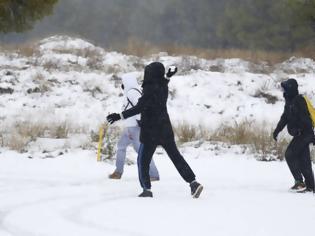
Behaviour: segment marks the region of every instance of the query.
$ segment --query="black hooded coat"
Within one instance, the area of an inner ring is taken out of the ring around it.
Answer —
[[[297,81],[293,78],[281,83],[281,85],[284,91],[285,105],[284,111],[278,124],[274,132],[274,137],[276,137],[281,130],[287,125],[288,132],[293,138],[287,148],[285,154],[285,158],[292,174],[296,182],[305,182],[306,186],[309,191],[315,191],[315,187],[314,177],[312,169],[312,163],[310,157],[309,143],[314,142],[314,135],[312,121],[307,106],[306,102],[303,96],[299,94]]]
[[[135,115],[141,113],[140,128],[140,142],[146,144],[146,143],[150,144],[161,145],[170,142],[174,140],[174,135],[171,124],[169,116],[167,110],[168,88],[169,80],[164,77],[165,72],[165,68],[163,64],[158,62],[153,62],[145,67],[144,80],[142,85],[143,89],[143,93],[141,97],[138,101],[137,105],[123,112],[122,114],[125,119]]]
[[[281,83],[281,85],[284,91],[285,104],[284,111],[278,124],[275,130],[276,135],[283,130],[287,124],[288,133],[292,136],[296,136],[304,134],[307,135],[314,135],[312,121],[309,114],[306,102],[303,96],[299,94],[297,81],[294,79],[290,79],[286,81]]]

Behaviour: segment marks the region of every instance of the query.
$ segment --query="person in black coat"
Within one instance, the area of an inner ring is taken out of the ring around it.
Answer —
[[[141,113],[140,128],[140,140],[141,144],[138,154],[138,167],[140,184],[144,191],[138,197],[152,197],[151,186],[149,174],[149,164],[156,149],[160,145],[164,148],[178,171],[185,181],[190,184],[191,189],[191,193],[194,198],[198,198],[204,187],[195,180],[195,175],[178,150],[175,142],[174,135],[167,109],[168,89],[169,78],[174,75],[177,71],[176,67],[169,69],[165,77],[165,68],[163,64],[158,62],[153,62],[145,67],[144,76],[144,80],[142,85],[143,89],[143,95],[138,101],[137,105],[125,111],[120,114],[114,113],[107,116],[107,120],[111,124],[120,119],[125,119],[135,115]]]
[[[284,92],[285,104],[284,111],[278,124],[273,134],[273,138],[276,140],[279,133],[287,126],[288,133],[293,137],[292,141],[289,144],[285,153],[285,158],[292,174],[295,180],[295,184],[290,190],[299,192],[314,191],[314,177],[312,169],[312,164],[310,156],[310,149],[309,147],[310,143],[314,142],[314,134],[312,121],[308,110],[306,102],[303,96],[298,93],[298,82],[294,79],[289,79],[281,83],[281,86]]]

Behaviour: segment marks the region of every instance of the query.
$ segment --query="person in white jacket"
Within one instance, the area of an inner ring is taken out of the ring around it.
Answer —
[[[124,166],[126,157],[126,151],[127,147],[131,144],[136,152],[138,152],[140,146],[140,142],[139,138],[140,134],[140,128],[138,122],[140,119],[140,115],[137,115],[124,120],[124,128],[121,135],[117,145],[116,166],[115,171],[111,174],[109,176],[110,179],[120,179],[122,176],[124,170]],[[138,83],[136,79],[136,75],[133,73],[129,73],[122,76],[122,86],[124,93],[124,102],[122,112],[136,105],[138,101],[142,94],[139,87]],[[154,162],[152,158],[150,165],[150,170],[149,172],[151,181],[159,181],[159,174]]]

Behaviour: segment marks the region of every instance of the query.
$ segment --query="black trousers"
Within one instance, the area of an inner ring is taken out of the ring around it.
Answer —
[[[142,189],[151,189],[151,185],[149,173],[149,166],[152,159],[154,153],[158,145],[154,144],[149,144],[141,144],[139,149],[138,156],[138,161],[137,159],[138,166],[139,178]],[[186,182],[190,183],[195,180],[195,175],[190,167],[183,157],[179,152],[174,140],[170,142],[162,145],[162,146],[175,166],[177,170],[182,177]]]
[[[299,181],[303,182],[303,178],[304,176],[305,183],[308,188],[315,190],[314,185],[314,175],[312,169],[312,164],[310,156],[310,150],[309,145],[312,139],[312,135],[301,135],[293,138],[288,147],[285,154],[285,158],[292,174],[295,180],[295,181]]]

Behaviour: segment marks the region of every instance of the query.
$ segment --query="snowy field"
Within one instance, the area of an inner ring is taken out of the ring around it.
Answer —
[[[315,196],[311,194],[294,194],[287,191],[294,182],[285,162],[260,162],[254,159],[254,154],[240,146],[204,142],[188,143],[179,147],[204,187],[204,191],[199,199],[191,199],[189,186],[180,177],[163,151],[159,149],[154,156],[162,181],[153,183],[154,199],[140,199],[136,196],[141,192],[138,181],[136,165],[127,166],[122,180],[109,180],[108,176],[114,169],[113,162],[96,162],[96,143],[90,132],[97,132],[109,112],[120,112],[122,100],[119,77],[127,73],[134,73],[140,82],[145,64],[157,60],[163,62],[166,66],[177,65],[180,71],[171,80],[168,109],[174,126],[182,122],[215,131],[221,124],[249,121],[274,128],[283,110],[284,103],[279,85],[282,80],[292,78],[298,79],[301,93],[306,94],[315,104],[315,63],[312,59],[294,58],[272,66],[263,62],[255,64],[238,59],[226,59],[206,60],[194,57],[173,57],[163,53],[142,58],[106,51],[83,40],[56,36],[39,41],[34,47],[31,55],[2,51],[0,53],[0,236],[166,236],[170,235],[257,236],[284,236],[309,235],[314,231],[315,219]],[[135,162],[136,154],[130,149],[127,157]],[[114,127],[121,127],[123,123],[117,122]]]
[[[310,235],[314,227],[315,196],[311,194],[288,193],[288,187],[293,183],[285,162],[259,162],[245,154],[232,154],[224,152],[217,156],[205,145],[197,149],[186,147],[181,149],[196,174],[198,179],[204,186],[204,191],[199,199],[191,199],[188,185],[182,180],[165,154],[159,150],[155,157],[162,181],[153,183],[154,199],[141,199],[137,197],[141,190],[138,183],[136,165],[127,166],[122,180],[109,180],[107,176],[114,168],[109,164],[95,162],[95,152],[78,150],[64,155],[63,157],[50,159],[30,159],[7,150],[0,154],[0,236],[29,236],[46,235],[55,236],[78,235],[138,236],[185,235],[260,236],[272,235],[282,236]]]

